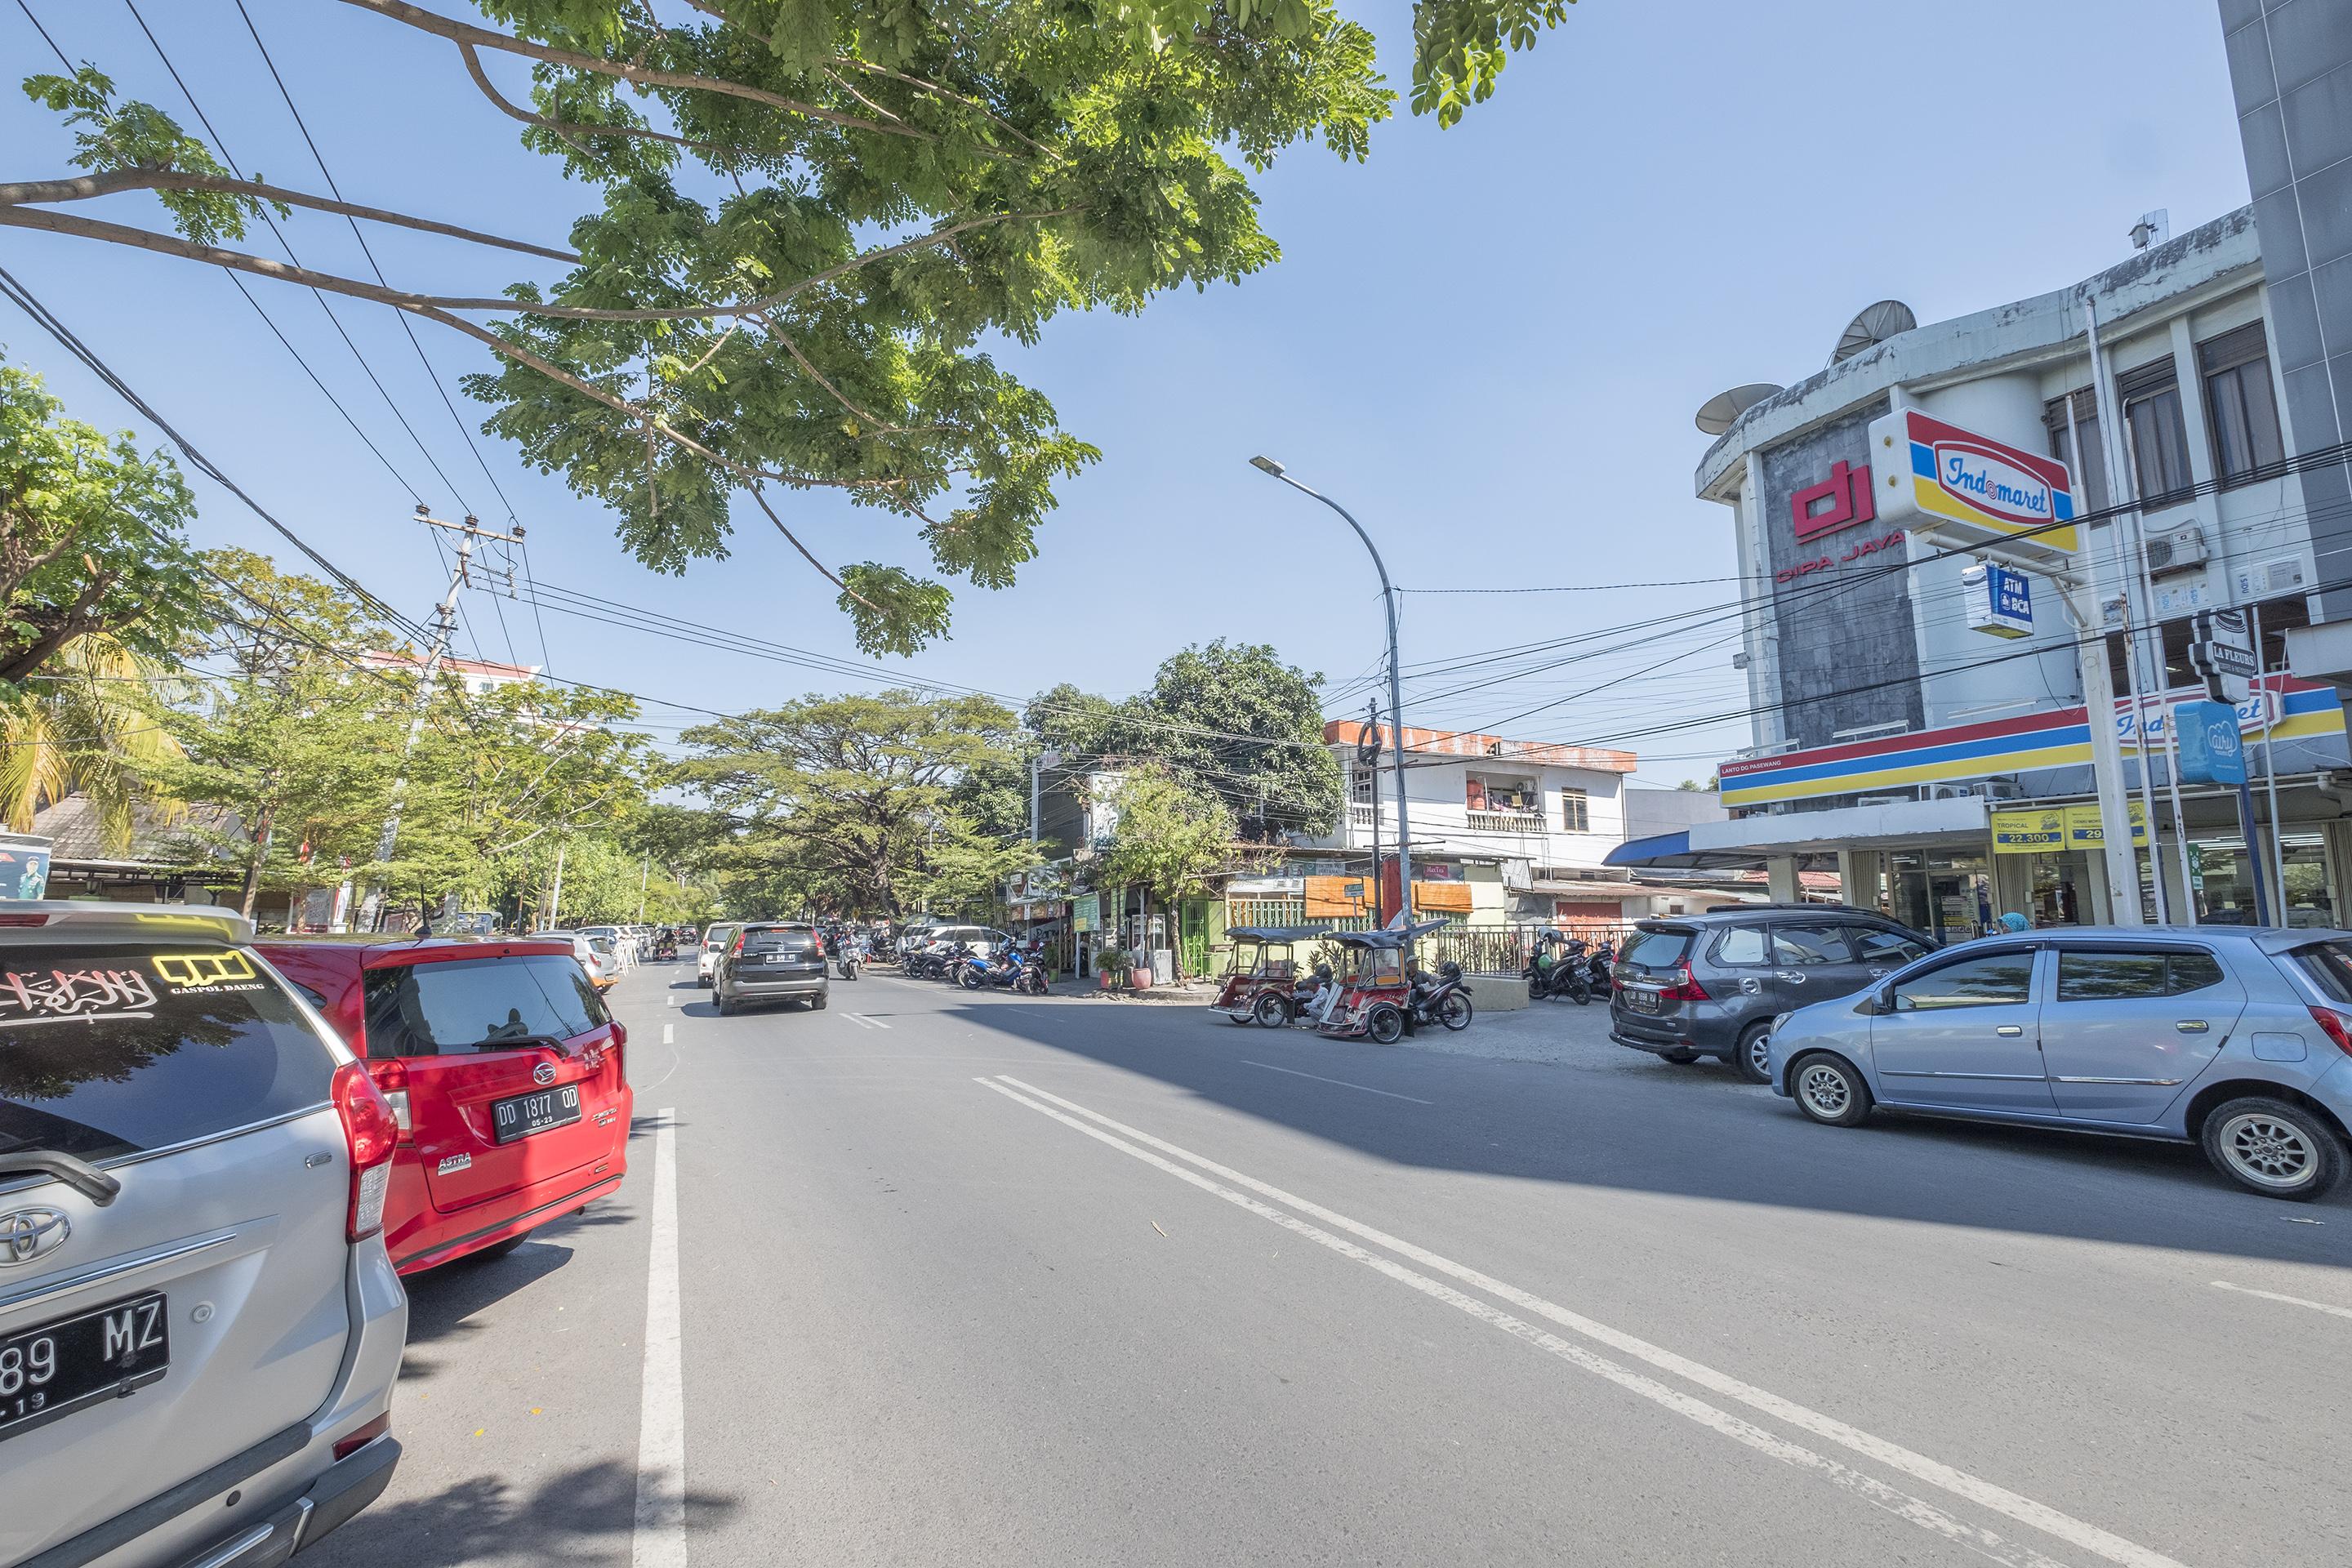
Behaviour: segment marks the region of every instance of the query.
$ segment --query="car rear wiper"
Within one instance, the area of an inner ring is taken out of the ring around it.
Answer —
[[[486,1038],[464,1048],[477,1051],[538,1047],[562,1052],[566,1043],[563,1039],[545,1034],[529,1034]]]
[[[0,1153],[0,1177],[32,1173],[46,1173],[78,1190],[100,1207],[109,1206],[121,1191],[121,1182],[75,1156],[59,1151],[25,1150]]]

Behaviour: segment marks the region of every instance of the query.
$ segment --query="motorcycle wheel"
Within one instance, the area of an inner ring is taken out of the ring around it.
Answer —
[[[967,969],[959,975],[959,983],[964,989],[975,991],[981,988],[981,980],[976,973]]]
[[[1447,1029],[1458,1031],[1467,1026],[1472,1020],[1475,1009],[1470,998],[1457,991],[1450,994],[1442,999],[1437,1009],[1437,1018]]]
[[[1369,1037],[1377,1043],[1387,1045],[1395,1043],[1403,1035],[1405,1021],[1402,1010],[1391,1005],[1382,1004],[1373,1009],[1368,1017],[1366,1027]]]
[[[1567,989],[1567,995],[1580,1006],[1589,1005],[1592,998],[1591,988],[1580,976],[1570,981]]]

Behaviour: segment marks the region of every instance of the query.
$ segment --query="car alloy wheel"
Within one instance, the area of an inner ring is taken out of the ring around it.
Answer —
[[[1769,1028],[1754,1027],[1740,1040],[1733,1063],[1740,1077],[1748,1082],[1763,1084],[1770,1082],[1770,1053],[1771,1037]]]
[[[2304,1129],[2266,1112],[2253,1111],[2231,1116],[2221,1125],[2216,1142],[2230,1173],[2250,1184],[2265,1189],[2292,1190],[2309,1181],[2320,1160],[2319,1152]]]
[[[1826,1124],[1849,1127],[1858,1125],[1871,1111],[1871,1095],[1857,1068],[1824,1053],[1801,1058],[1791,1069],[1792,1092],[1801,1110],[1810,1118]]]

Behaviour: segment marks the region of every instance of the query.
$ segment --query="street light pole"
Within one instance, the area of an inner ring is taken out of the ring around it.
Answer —
[[[1280,462],[1258,455],[1249,461],[1262,471],[1331,508],[1349,523],[1370,554],[1382,587],[1388,634],[1392,754],[1399,819],[1398,857],[1400,874],[1399,918],[1406,927],[1412,923],[1411,866],[1396,605],[1395,594],[1377,548],[1359,521],[1335,500],[1289,477]],[[1375,821],[1379,812],[1378,791],[1374,791]]]

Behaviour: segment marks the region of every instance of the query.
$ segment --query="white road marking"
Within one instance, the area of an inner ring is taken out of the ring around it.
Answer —
[[[2016,1568],[2063,1568],[2063,1564],[2022,1544],[1966,1523],[1927,1502],[1829,1458],[1785,1439],[1732,1414],[1625,1367],[1429,1277],[1305,1222],[985,1078],[973,1081],[1444,1303],[1715,1431],[1790,1465],[1811,1471],[1869,1503],[1948,1540]]]
[[[679,1005],[678,997],[674,990],[667,994],[666,1001],[666,1006],[676,1008]]]
[[[685,1418],[683,1404],[680,1278],[674,1110],[667,1107],[657,1112],[653,1140],[653,1174],[649,1226],[651,1235],[632,1558],[632,1568],[685,1568]]]
[[[667,1046],[675,1045],[674,1025],[666,1023],[663,1028],[662,1043]]]
[[[873,1028],[887,1030],[891,1028],[891,1025],[877,1017],[869,1015],[851,1014],[850,1016]]]
[[[869,1021],[854,1012],[849,1012],[843,1015],[847,1019],[862,1027],[869,1028],[873,1026]]]
[[[1271,1199],[1496,1297],[1583,1336],[1731,1399],[2126,1568],[2184,1568],[2176,1560],[2105,1530],[1604,1324],[1227,1167],[1005,1074],[1002,1081]],[[1269,1216],[1296,1228],[1298,1223],[1275,1210]],[[1144,1151],[1128,1150],[1155,1165],[1165,1163]],[[1067,1121],[1045,1105],[1032,1108]],[[1101,1136],[1097,1129],[1074,1122],[1091,1135]],[[1235,1193],[1228,1195],[1247,1206],[1251,1201]],[[1192,1173],[1171,1167],[1190,1181]]]
[[[1287,1074],[1385,1097],[1397,1099],[1433,1107],[1435,1102],[1373,1088],[1268,1064],[1242,1059],[1241,1064]]]
[[[2295,1305],[2352,1321],[2352,1308],[2331,1305],[2293,1296],[2237,1285],[2227,1281],[2216,1280],[2210,1282],[2213,1288],[2277,1302]]]

